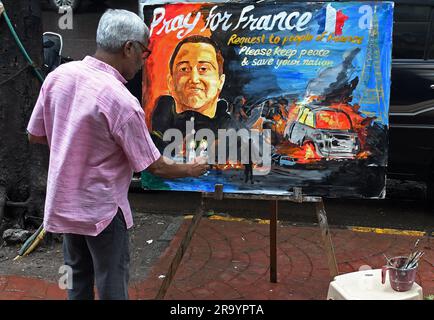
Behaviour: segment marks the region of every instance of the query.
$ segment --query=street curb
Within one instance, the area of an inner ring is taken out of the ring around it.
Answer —
[[[414,230],[405,230],[386,228],[365,227],[359,226],[339,226],[329,225],[330,228],[342,229],[346,229],[354,232],[369,233],[382,234],[395,235],[417,237],[434,237],[434,232],[431,233],[429,232]],[[222,221],[231,222],[248,222],[268,225],[270,220],[262,219],[233,218],[235,217],[216,215],[212,215],[210,216],[204,216],[204,218],[208,218],[210,220]],[[297,223],[291,225],[295,226],[297,225],[304,226],[317,226],[317,224]],[[194,215],[185,215],[184,218],[185,220],[192,219]]]
[[[427,233],[422,231],[408,230],[403,230],[393,229],[383,228],[361,227],[354,226],[350,227],[346,227],[348,229],[355,232],[360,232],[382,234],[390,234],[407,236],[420,237],[424,237]]]

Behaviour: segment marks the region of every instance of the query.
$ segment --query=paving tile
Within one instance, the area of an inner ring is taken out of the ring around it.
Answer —
[[[4,291],[9,292],[22,292],[26,294],[26,296],[45,297],[47,289],[48,282],[43,280],[31,278],[15,276],[10,276]]]
[[[277,258],[278,283],[269,283],[269,226],[250,222],[233,222],[203,219],[200,224],[185,254],[177,272],[166,294],[165,299],[182,299],[186,300],[203,299],[231,299],[238,300],[249,299],[253,300],[276,299],[294,300],[325,299],[330,281],[330,275],[319,229],[315,227],[279,226]],[[390,257],[407,254],[414,244],[416,237],[354,232],[350,230],[331,229],[340,274],[357,271],[364,265],[379,269],[384,263],[383,253]],[[0,299],[66,299],[66,291],[59,289],[57,284],[37,279],[0,275]],[[146,279],[130,284],[130,299],[154,299],[163,281],[157,277],[166,272],[187,229],[190,221],[186,221],[175,236],[170,245],[151,269]],[[424,238],[420,245],[426,253],[420,264],[416,281],[423,286],[424,295],[434,294],[434,276],[433,272],[434,252],[431,248],[434,242],[431,238]]]
[[[26,292],[13,292],[4,291],[0,292],[0,300],[20,300],[24,297],[25,293]]]
[[[0,276],[0,292],[2,292],[7,285],[8,279],[8,277],[4,276]]]

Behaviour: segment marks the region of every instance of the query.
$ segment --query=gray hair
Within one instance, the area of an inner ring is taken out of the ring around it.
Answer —
[[[97,47],[105,51],[113,53],[120,51],[125,42],[129,40],[142,42],[148,39],[149,35],[149,29],[141,18],[134,13],[126,10],[112,9],[108,9],[103,15],[99,21],[96,38]]]

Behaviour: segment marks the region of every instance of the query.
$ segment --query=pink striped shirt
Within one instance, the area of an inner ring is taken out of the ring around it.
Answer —
[[[145,115],[138,100],[132,95],[124,85],[126,81],[118,71],[109,65],[88,55],[84,60],[64,64],[48,75],[42,87],[27,129],[30,134],[37,136],[46,136],[50,150],[50,155],[44,221],[44,226],[47,231],[58,233],[71,233],[95,236],[105,229],[116,214],[118,207],[122,209],[128,229],[133,225],[132,214],[127,197],[133,171],[138,172],[145,169],[161,156],[151,139],[145,121]]]

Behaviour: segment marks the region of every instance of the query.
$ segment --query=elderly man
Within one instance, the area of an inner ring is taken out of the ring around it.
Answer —
[[[129,264],[128,229],[132,227],[133,221],[127,195],[133,171],[139,172],[145,169],[156,175],[168,178],[198,176],[206,172],[206,166],[196,162],[192,164],[176,164],[161,155],[152,142],[144,120],[144,113],[137,99],[133,97],[124,85],[141,69],[143,62],[151,53],[147,45],[150,30],[136,14],[123,10],[108,10],[101,18],[97,31],[97,50],[93,57],[87,56],[81,61],[64,64],[48,75],[42,87],[27,129],[30,142],[47,143],[50,149],[50,157],[44,220],[44,226],[47,231],[64,234],[64,263],[72,268],[72,288],[68,290],[68,299],[94,299],[94,281],[101,299],[128,299]]]

